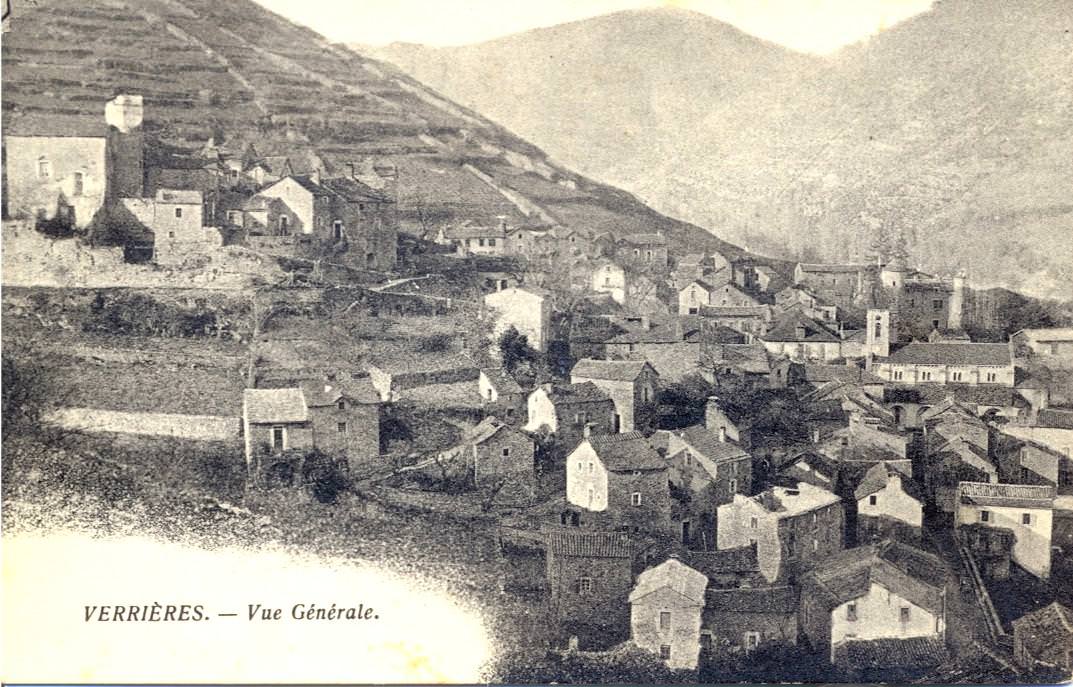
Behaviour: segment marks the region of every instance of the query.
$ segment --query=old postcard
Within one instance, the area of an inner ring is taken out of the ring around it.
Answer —
[[[1073,7],[1070,0],[141,0],[5,0],[2,42],[2,681],[9,683],[1058,683],[1073,676]]]

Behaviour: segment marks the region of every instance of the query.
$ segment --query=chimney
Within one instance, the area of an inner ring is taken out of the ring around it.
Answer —
[[[142,95],[135,95],[122,94],[105,104],[105,118],[107,124],[113,126],[121,133],[128,133],[142,125],[144,113]]]
[[[356,175],[355,164],[352,162],[347,162],[346,165],[347,177],[353,179],[357,179]]]
[[[812,431],[812,443],[820,443],[820,432],[819,428],[814,428]]]
[[[719,435],[718,433],[720,443],[726,443],[727,437],[727,433],[726,426],[719,426]]]
[[[651,324],[650,319],[648,315],[642,315],[640,319],[641,329],[647,332],[651,328]]]
[[[321,183],[321,176],[319,168],[314,168],[311,173],[310,177],[314,183],[319,184]]]
[[[583,431],[583,437],[587,439],[592,436],[594,424],[590,422],[584,424]]]

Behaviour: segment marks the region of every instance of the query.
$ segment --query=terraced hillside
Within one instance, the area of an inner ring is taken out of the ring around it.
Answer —
[[[393,162],[398,170],[399,201],[404,230],[427,227],[430,222],[464,219],[494,222],[499,216],[521,225],[565,224],[578,228],[624,234],[661,231],[685,251],[706,246],[734,253],[739,251],[699,228],[655,213],[626,192],[600,185],[549,162],[538,149],[477,114],[451,102],[391,66],[369,59],[244,0],[88,0],[75,4],[60,0],[44,0],[17,16],[3,43],[4,129],[32,118],[61,130],[101,120],[104,102],[120,91],[145,96],[147,132],[162,143],[191,150],[214,138],[237,150],[251,141],[259,151],[312,152],[337,171],[353,161]]]

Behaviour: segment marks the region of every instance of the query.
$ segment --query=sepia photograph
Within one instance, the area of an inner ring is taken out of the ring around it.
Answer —
[[[0,479],[0,680],[8,684],[1057,684],[1073,680],[1073,0],[4,0],[0,41],[2,456]]]

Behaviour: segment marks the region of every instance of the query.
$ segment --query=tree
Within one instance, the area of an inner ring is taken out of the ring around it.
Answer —
[[[330,504],[336,503],[340,494],[344,492],[349,486],[348,481],[340,468],[337,460],[317,449],[313,449],[305,455],[304,480],[313,496],[321,503]]]
[[[510,326],[499,336],[498,345],[504,369],[510,374],[521,362],[531,362],[535,359],[534,352],[530,347],[527,336],[519,332],[514,326]]]

